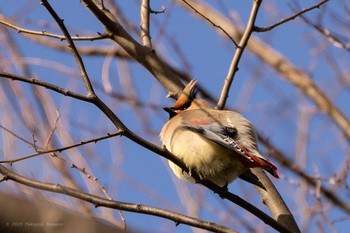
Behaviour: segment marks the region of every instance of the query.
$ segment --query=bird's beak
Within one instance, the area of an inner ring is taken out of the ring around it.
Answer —
[[[162,109],[166,110],[165,111],[169,113],[169,119],[170,119],[175,116],[177,115],[177,114],[176,110],[172,107],[166,107]]]

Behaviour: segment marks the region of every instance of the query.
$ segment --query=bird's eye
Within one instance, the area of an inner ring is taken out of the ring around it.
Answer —
[[[238,133],[237,129],[234,127],[225,127],[225,131],[226,135],[230,137],[230,138],[234,138],[237,137]]]

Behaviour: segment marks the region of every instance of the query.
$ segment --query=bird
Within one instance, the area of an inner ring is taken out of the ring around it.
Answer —
[[[184,162],[189,171],[187,172],[169,160],[169,165],[174,174],[179,178],[191,182],[196,182],[190,174],[194,171],[199,175],[200,180],[208,180],[221,187],[226,187],[238,177],[248,182],[265,189],[264,185],[260,181],[250,170],[250,168],[260,167],[276,178],[279,178],[277,167],[270,161],[264,157],[258,152],[257,145],[257,138],[256,133],[251,123],[238,112],[227,110],[220,110],[214,109],[205,99],[195,98],[198,90],[198,85],[196,80],[192,80],[186,86],[176,102],[171,106],[163,109],[169,113],[169,119],[164,125],[160,133],[160,138],[164,147],[173,154]]]

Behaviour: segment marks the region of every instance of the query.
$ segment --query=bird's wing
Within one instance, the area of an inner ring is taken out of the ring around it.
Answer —
[[[217,143],[229,149],[234,151],[240,155],[253,162],[254,160],[249,156],[245,152],[238,144],[234,138],[236,137],[238,133],[236,128],[232,127],[227,127],[220,124],[216,122],[208,124],[199,124],[198,121],[190,121],[187,123],[183,122],[183,127],[187,129],[197,133],[212,141]]]
[[[271,162],[265,158],[257,152],[255,153],[246,148],[238,143],[236,139],[237,139],[239,133],[235,127],[227,126],[223,125],[218,122],[205,122],[198,120],[191,120],[186,122],[182,122],[182,126],[186,129],[197,133],[208,139],[221,145],[233,151],[234,153],[243,164],[248,167],[261,167],[274,176],[274,177],[279,178],[277,171],[277,167]]]

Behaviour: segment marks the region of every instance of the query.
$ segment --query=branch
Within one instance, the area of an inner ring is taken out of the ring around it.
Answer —
[[[133,204],[129,203],[110,200],[106,199],[93,195],[71,188],[62,185],[42,182],[25,177],[15,173],[4,166],[0,164],[0,173],[4,176],[3,180],[12,180],[18,183],[34,188],[56,193],[60,193],[64,195],[73,197],[94,204],[95,207],[103,206],[108,208],[122,210],[136,213],[140,213],[149,215],[156,216],[174,221],[177,224],[185,224],[199,228],[215,232],[227,232],[236,233],[236,231],[230,229],[212,222],[205,221],[173,212],[162,209],[149,206],[141,204]]]
[[[2,24],[17,31],[18,33],[22,33],[30,35],[41,36],[54,38],[62,40],[60,41],[66,40],[66,37],[58,34],[50,33],[44,30],[40,31],[31,30],[15,25],[10,19],[0,15],[0,24]],[[85,41],[89,41],[100,40],[104,39],[109,38],[109,35],[104,33],[105,34],[99,34],[98,32],[98,35],[92,36],[79,36],[71,37],[72,40]]]
[[[76,169],[82,173],[89,179],[96,184],[109,200],[111,200],[111,198],[107,191],[103,186],[103,185],[98,182],[98,178],[93,176],[87,172],[85,168],[81,168],[76,165],[72,162],[67,159],[55,154],[55,152],[61,152],[76,147],[93,142],[95,143],[101,140],[119,135],[119,133],[117,132],[113,134],[108,134],[105,136],[88,140],[72,145],[69,146],[56,149],[48,150],[37,146],[33,143],[27,140],[13,132],[9,129],[1,125],[0,124],[0,128],[1,128],[16,138],[30,146],[34,148],[34,149],[38,152],[31,155],[26,156],[11,160],[4,160],[0,161],[0,165],[2,163],[7,163],[11,166],[16,162],[22,161],[26,159],[27,159],[41,155],[50,153],[52,157],[58,158],[68,164],[71,168],[75,168]],[[123,220],[123,217],[121,213],[121,217]],[[52,130],[51,134],[51,136],[53,132]]]
[[[289,159],[280,151],[270,143],[270,142],[267,138],[260,135],[259,136],[259,141],[260,141],[272,152],[268,153],[275,158],[274,159],[278,160],[280,164],[288,168],[294,173],[301,177],[305,182],[315,188],[319,188],[322,195],[335,205],[342,209],[344,211],[350,214],[350,205],[345,201],[339,198],[333,191],[326,188],[322,186],[317,187],[319,185],[315,179],[308,175],[303,172],[302,169]]]
[[[0,77],[9,78],[7,79],[15,80],[31,84],[47,88],[56,92],[62,94],[66,96],[69,96],[73,98],[88,102],[91,102],[91,98],[85,96],[60,87],[47,82],[43,81],[33,78],[29,78],[18,75],[0,71]]]
[[[82,0],[81,2],[87,7],[106,28],[107,32],[111,33],[111,39],[117,43],[132,57],[136,60],[148,70],[169,92],[169,96],[176,98],[181,92],[184,86],[179,80],[177,76],[167,64],[160,59],[155,52],[155,51],[138,43],[135,39],[131,37],[129,33],[122,27],[118,21],[107,9],[103,9],[101,5],[98,1],[94,0]]]
[[[6,160],[0,160],[0,164],[3,163],[7,163],[11,165],[14,163],[25,160],[31,158],[41,155],[58,152],[60,153],[66,150],[67,150],[83,145],[91,143],[95,143],[102,140],[113,137],[121,135],[121,132],[118,131],[118,132],[110,134],[105,135],[105,136],[94,138],[88,140],[82,141],[78,143],[63,147],[59,148],[52,149],[48,150],[42,150],[32,154],[26,156],[20,157],[16,159]],[[10,131],[4,127],[0,125],[0,128],[2,128],[9,132],[13,135],[21,140],[23,140],[22,138]],[[24,141],[27,142],[28,144],[28,141]]]
[[[225,106],[228,96],[229,91],[235,75],[238,70],[238,65],[241,57],[248,43],[250,37],[253,31],[255,22],[259,8],[261,4],[262,0],[254,0],[251,11],[249,19],[245,30],[237,48],[233,58],[230,65],[227,76],[226,77],[224,85],[221,92],[219,101],[217,105],[217,109],[223,109]]]
[[[285,19],[283,19],[278,22],[267,27],[262,28],[260,27],[254,27],[254,31],[259,32],[264,32],[269,31],[280,25],[292,20],[293,20],[299,16],[303,16],[301,15],[303,14],[317,8],[321,8],[319,7],[324,4],[330,0],[323,0],[323,1],[308,8],[304,9],[289,17]]]
[[[80,71],[86,88],[88,93],[87,94],[88,97],[92,97],[96,95],[95,94],[91,83],[87,73],[81,57],[75,46],[75,45],[68,31],[63,22],[63,19],[60,18],[51,6],[47,0],[41,0],[41,4],[45,7],[54,19],[66,38],[68,45],[72,50],[72,52],[77,64]]]
[[[219,25],[217,24],[209,18],[203,13],[202,13],[199,11],[194,7],[187,1],[186,0],[182,0],[183,2],[197,14],[199,15],[207,21],[213,26],[221,30],[227,37],[228,38],[232,41],[236,48],[239,47],[239,46],[230,34]]]
[[[141,34],[142,44],[147,47],[152,48],[151,38],[150,33],[150,17],[149,19],[150,13],[150,0],[142,0],[141,3],[140,17],[141,21],[140,24]]]
[[[303,16],[301,16],[301,19],[307,24],[314,28],[321,34],[325,36],[334,46],[345,49],[348,51],[350,51],[350,44],[346,44],[336,37],[332,35],[330,31],[326,28],[324,28],[321,26],[312,22],[305,17]]]

